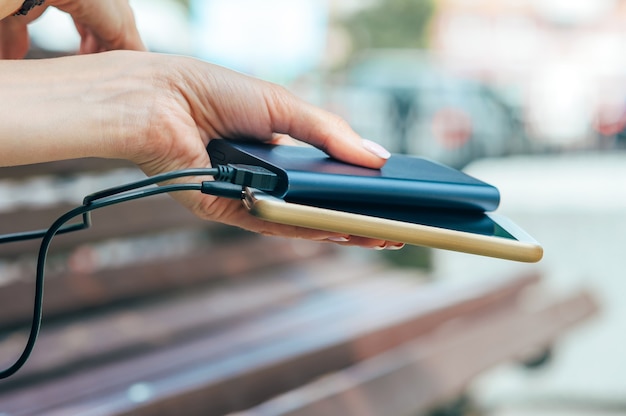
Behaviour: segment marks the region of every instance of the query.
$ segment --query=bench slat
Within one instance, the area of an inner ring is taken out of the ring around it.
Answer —
[[[73,175],[85,172],[102,172],[113,169],[135,167],[133,164],[125,160],[93,158],[82,158],[78,159],[50,162],[36,164],[5,167],[0,167],[0,179],[10,178],[13,179],[21,179],[43,175],[57,175],[64,176]]]
[[[361,414],[376,416],[414,414],[430,410],[435,406],[458,397],[474,377],[489,368],[505,361],[520,359],[520,351],[531,351],[551,345],[563,332],[596,312],[595,301],[585,292],[580,292],[531,312],[510,305],[495,313],[479,317],[461,317],[454,330],[439,331],[391,350],[291,391],[253,408],[231,415],[236,416],[273,415],[278,416],[303,416]]]
[[[32,387],[39,397],[37,404],[27,399],[34,393],[27,391],[15,391],[0,396],[0,407],[7,410],[20,409],[25,414],[33,414],[59,406],[59,412],[72,412],[76,404],[82,409],[96,408],[105,414],[156,414],[152,405],[134,403],[128,395],[128,387],[136,383],[147,383],[155,394],[153,405],[162,410],[180,406],[188,414],[193,414],[192,409],[203,408],[203,414],[217,414],[246,408],[328,372],[338,370],[433,330],[443,324],[473,313],[481,313],[491,305],[508,305],[513,303],[503,293],[512,294],[526,286],[528,279],[485,283],[453,288],[423,286],[411,276],[395,272],[342,286],[335,290],[319,293],[302,301],[217,333],[201,337],[187,343],[114,363],[83,373],[77,373]]]
[[[144,233],[155,233],[161,231],[178,228],[219,228],[226,229],[226,226],[214,222],[202,220],[184,208],[170,197],[165,196],[143,199],[108,207],[96,211],[92,213],[93,224],[89,229],[56,236],[50,249],[61,250],[89,242],[112,238],[130,237]],[[0,214],[0,234],[48,228],[55,219],[76,206],[63,204],[45,209],[24,209],[8,213]],[[10,258],[26,253],[36,254],[39,248],[40,240],[34,240],[0,245],[0,257]]]
[[[320,262],[318,258],[304,260],[295,265],[291,263],[264,271],[251,271],[244,275],[192,293],[187,293],[128,307],[107,310],[92,316],[86,316],[70,325],[63,322],[43,326],[36,348],[27,365],[21,372],[0,385],[0,391],[36,378],[71,371],[78,366],[106,362],[139,350],[146,351],[191,338],[199,333],[222,330],[228,326],[237,324],[276,307],[282,307],[346,283],[377,271],[372,265],[336,256],[327,256],[327,261]],[[22,342],[14,342],[15,351],[0,351],[0,363],[18,354],[26,338],[24,332]]]
[[[252,236],[222,243],[218,246],[208,244],[195,249],[178,257],[154,260],[132,264],[124,267],[104,269],[89,274],[76,272],[56,273],[52,270],[46,277],[46,290],[44,300],[44,315],[46,319],[103,306],[110,306],[120,302],[160,295],[182,290],[191,290],[195,286],[238,275],[320,255],[331,249],[331,244],[311,243],[306,250],[300,250],[297,242],[276,238]],[[0,291],[0,303],[2,310],[0,317],[0,328],[29,323],[32,315],[34,286],[23,278],[4,286]]]

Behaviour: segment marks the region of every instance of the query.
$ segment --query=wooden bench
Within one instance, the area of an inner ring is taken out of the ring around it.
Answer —
[[[258,236],[219,224],[200,221],[166,196],[136,201],[94,212],[92,229],[56,237],[47,268],[43,329],[32,357],[18,374],[0,382],[0,415],[216,415],[237,412],[248,415],[407,414],[430,410],[460,396],[474,377],[498,363],[529,358],[553,344],[563,332],[592,315],[596,307],[589,293],[581,292],[531,308],[523,301],[529,290],[537,290],[539,275],[499,276],[461,283],[431,281],[425,272],[391,267],[372,252],[341,249],[329,244]],[[110,185],[97,187],[99,182],[130,180],[139,174],[122,161],[82,160],[0,169],[0,194],[30,199],[22,193],[45,189],[62,193],[41,204],[44,195],[18,206],[0,206],[0,234],[45,227],[84,195]],[[17,356],[25,342],[32,311],[35,241],[0,246],[0,363],[6,366]],[[94,179],[87,186],[80,183],[85,177]]]

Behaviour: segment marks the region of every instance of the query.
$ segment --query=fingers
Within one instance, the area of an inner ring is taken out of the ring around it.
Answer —
[[[348,241],[344,242],[336,242],[341,245],[352,246],[356,246],[360,247],[373,249],[378,250],[399,250],[403,248],[405,244],[396,242],[357,236],[352,235],[348,237]]]
[[[388,151],[376,143],[362,138],[350,127],[346,121],[337,116],[326,111],[308,104],[285,92],[284,95],[274,94],[272,98],[268,103],[275,131],[286,134],[320,148],[330,155],[345,162],[372,168],[381,168],[390,156]]]
[[[136,50],[142,50],[146,49],[137,30],[132,10],[127,0],[88,1],[84,0],[49,0],[49,4],[70,14],[81,37],[81,41],[79,53],[83,54],[100,52],[117,49]],[[7,59],[19,59],[24,57],[28,51],[29,43],[27,24],[36,19],[45,11],[47,6],[33,8],[26,16],[10,16],[0,21],[0,58]]]
[[[81,38],[80,54],[86,54],[118,49],[135,50],[142,50],[146,49],[137,30],[133,12],[127,0],[79,1],[56,0],[49,3],[71,15]]]

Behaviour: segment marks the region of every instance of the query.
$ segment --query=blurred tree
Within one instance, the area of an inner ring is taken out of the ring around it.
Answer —
[[[426,46],[427,36],[427,27],[434,10],[434,0],[378,0],[369,7],[359,11],[340,22],[348,31],[351,37],[354,52],[372,48],[422,48]]]

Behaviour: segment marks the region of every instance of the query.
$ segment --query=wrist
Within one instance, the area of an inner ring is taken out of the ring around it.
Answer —
[[[56,60],[12,60],[10,61],[0,61],[0,147],[3,151],[0,155],[0,164],[5,165],[25,164],[64,159],[67,152],[66,147],[70,148],[72,139],[71,133],[66,141],[61,138],[74,129],[72,113],[76,114],[71,98],[76,95],[73,91],[78,84],[71,85],[60,76],[64,71]]]
[[[144,98],[154,95],[154,88],[150,84],[150,71],[145,68],[136,69],[129,63],[135,55],[115,52],[111,53],[43,60],[17,61],[0,61],[0,156],[0,165],[24,164],[83,157],[126,158],[131,159],[142,146],[141,141],[145,132],[144,120],[149,110]]]

